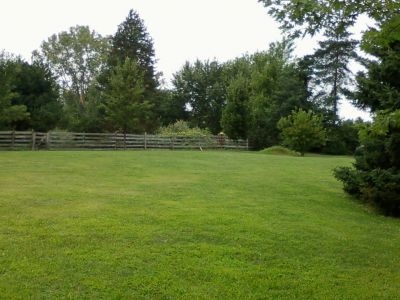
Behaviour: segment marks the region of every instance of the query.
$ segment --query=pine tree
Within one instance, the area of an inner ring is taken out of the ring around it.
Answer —
[[[106,93],[106,103],[105,103],[107,119],[113,129],[126,133],[131,132],[142,133],[151,129],[152,110],[153,106],[147,99],[145,95],[145,90],[142,71],[135,61],[127,57],[124,62],[114,68],[110,78],[109,88]]]
[[[111,44],[111,50],[108,62],[111,68],[124,63],[125,59],[129,58],[130,60],[135,62],[143,74],[143,82],[146,94],[154,92],[158,85],[155,68],[155,54],[152,37],[151,38],[143,21],[138,14],[138,13],[131,9],[125,21],[120,24],[116,33],[112,38]]]

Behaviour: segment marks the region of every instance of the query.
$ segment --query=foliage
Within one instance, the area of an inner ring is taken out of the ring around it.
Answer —
[[[42,42],[40,50],[34,52],[33,56],[35,60],[47,65],[56,76],[62,88],[76,95],[80,105],[84,106],[86,96],[90,86],[99,74],[104,65],[109,45],[108,39],[103,37],[86,26],[77,26],[69,28],[69,31],[64,31],[53,35],[46,41]]]
[[[16,71],[16,74],[14,84],[14,91],[19,95],[13,99],[13,105],[25,105],[30,116],[29,118],[16,122],[16,130],[24,130],[33,129],[37,131],[45,132],[56,127],[62,115],[62,105],[59,100],[59,87],[55,79],[50,72],[45,66],[38,63],[29,64],[26,62],[19,60],[14,63]]]
[[[300,110],[291,112],[292,114],[279,120],[277,127],[281,130],[281,135],[283,140],[283,144],[295,150],[300,152],[303,157],[305,152],[317,146],[324,145],[326,140],[326,130],[323,128],[322,117],[314,114],[311,111],[307,112],[301,109]]]
[[[226,92],[227,100],[227,104],[223,111],[221,121],[221,125],[224,131],[230,138],[235,139],[243,139],[247,137],[249,129],[249,104],[250,92],[249,79],[248,79],[242,75],[240,75],[234,79],[230,82]]]
[[[176,121],[176,122],[165,127],[161,127],[158,132],[160,135],[167,136],[180,136],[197,137],[210,136],[211,132],[205,129],[202,129],[198,127],[190,127],[189,123],[186,121],[180,120]]]
[[[105,67],[107,57],[109,50],[109,39],[102,36],[86,26],[77,26],[53,35],[43,42],[39,50],[33,53],[33,58],[36,62],[47,66],[56,77],[59,84],[61,86],[60,97],[63,104],[63,115],[60,119],[59,127],[69,130],[84,132],[99,132],[104,131],[104,114],[101,107],[102,100],[100,93],[95,92],[97,84],[97,78]]]
[[[232,138],[248,138],[255,149],[261,149],[278,143],[279,137],[279,132],[276,125],[280,118],[287,115],[295,108],[309,109],[312,105],[307,100],[309,94],[308,87],[308,72],[298,63],[291,59],[292,45],[290,41],[284,40],[280,42],[271,44],[268,51],[257,53],[251,56],[247,56],[228,65],[227,70],[229,80],[227,90],[227,103],[224,109],[222,119],[223,130]]]
[[[366,34],[363,45],[365,50],[377,57],[378,61],[370,61],[367,65],[367,74],[360,73],[358,79],[358,90],[355,96],[358,104],[378,112],[373,124],[361,130],[360,135],[362,147],[356,152],[356,162],[353,168],[340,168],[335,170],[335,176],[344,183],[345,190],[364,201],[375,205],[385,214],[400,217],[400,211],[400,92],[400,87],[397,76],[399,73],[395,66],[400,66],[400,17],[397,16],[383,24],[380,31],[374,30]]]
[[[14,89],[15,79],[15,63],[12,58],[2,51],[0,54],[0,128],[10,129],[10,127],[14,128],[16,122],[20,121],[25,120],[30,116],[25,105],[13,105],[12,100],[18,97],[18,93],[16,93]]]
[[[388,215],[400,216],[400,113],[400,109],[390,113],[380,113],[372,125],[366,128],[361,131],[362,142],[362,146],[356,153],[356,162],[354,168],[339,168],[335,170],[335,176],[344,183],[344,187],[347,192],[359,198],[364,202],[376,205],[384,213]]]
[[[259,0],[267,7],[268,13],[278,21],[285,32],[294,37],[309,35],[313,36],[318,33],[325,37],[325,40],[319,43],[319,47],[313,55],[315,76],[314,83],[321,92],[320,97],[323,104],[329,108],[330,119],[334,122],[338,121],[337,110],[338,103],[343,95],[348,95],[347,85],[351,79],[351,73],[348,67],[349,62],[358,58],[355,50],[358,42],[351,38],[350,30],[354,26],[361,15],[366,14],[379,22],[389,19],[400,12],[400,2],[392,0],[384,1],[371,1],[367,0],[351,1],[325,0]]]
[[[282,146],[273,146],[259,151],[259,153],[264,154],[278,155],[291,156],[297,157],[302,155],[300,153],[289,149]]]
[[[107,108],[107,120],[110,122],[106,129],[116,129],[126,131],[138,132],[151,131],[158,127],[159,122],[162,122],[169,118],[165,114],[175,112],[172,107],[167,104],[171,96],[164,91],[157,90],[159,84],[155,68],[155,54],[152,40],[148,33],[143,21],[139,16],[137,12],[130,10],[126,19],[118,26],[118,30],[111,38],[110,44],[111,44],[107,59],[107,63],[98,79],[102,91],[105,97],[104,101]],[[130,83],[128,78],[124,78],[116,74],[120,74],[129,72]],[[118,103],[123,106],[118,108]],[[126,67],[124,71],[120,68]],[[132,93],[131,97],[128,93]]]
[[[182,97],[178,97],[174,91],[167,89],[159,89],[156,94],[153,98],[156,105],[155,110],[160,119],[159,118],[160,123],[164,126],[177,122],[179,120],[188,120],[189,116],[189,113],[186,108],[186,100]]]
[[[155,69],[155,53],[152,39],[149,34],[143,20],[140,17],[138,13],[131,9],[126,19],[118,26],[118,31],[111,37],[111,49],[108,58],[108,68],[112,68],[122,64],[125,60],[127,58],[136,63],[143,77],[143,85],[145,89],[146,98],[150,96],[149,93],[153,93],[158,85]]]
[[[360,146],[359,135],[359,130],[365,127],[368,123],[363,122],[363,120],[359,119],[355,121],[349,120],[340,120],[335,124],[331,124],[325,125],[327,132],[327,139],[325,144],[321,151],[326,154],[341,155],[354,155],[356,148]]]
[[[272,46],[265,58],[267,59],[264,65],[262,63],[253,75],[252,82],[252,96],[249,103],[250,107],[250,116],[249,139],[255,148],[262,148],[267,146],[276,145],[279,141],[279,131],[277,127],[278,120],[283,117],[289,114],[293,109],[298,108],[309,109],[312,105],[307,101],[308,91],[307,87],[304,83],[303,73],[296,64],[289,61],[290,50],[284,43],[272,45]]]
[[[87,93],[85,106],[83,107],[79,104],[74,93],[65,90],[62,97],[64,101],[63,116],[60,121],[60,127],[70,131],[81,132],[102,132],[113,129],[107,127],[105,108],[104,101],[105,103],[104,95],[96,85],[91,85]]]
[[[360,72],[357,77],[358,88],[354,96],[356,104],[362,108],[369,108],[372,112],[376,112],[380,110],[389,110],[400,109],[400,76],[400,52],[399,48],[400,42],[400,16],[397,16],[382,25],[381,30],[373,29],[366,33],[361,46],[368,53],[378,59],[367,61],[365,65],[368,71],[364,72]]]
[[[110,78],[109,89],[106,94],[106,99],[105,106],[107,119],[111,127],[115,130],[119,130],[125,133],[131,132],[136,133],[142,133],[151,129],[154,125],[151,120],[153,106],[145,97],[145,90],[142,71],[135,61],[131,60],[130,58],[126,58],[123,64],[119,65],[114,68]]]
[[[332,23],[340,17],[342,21],[342,25],[348,28],[356,24],[357,20],[361,15],[366,14],[373,19],[379,22],[387,20],[400,12],[400,4],[397,0],[375,1],[365,0],[349,1],[327,0],[258,0],[267,7],[268,13],[278,21],[284,31],[289,32],[294,36],[306,35],[307,34],[314,35],[318,33],[324,34],[324,31],[332,28]]]
[[[338,106],[343,95],[348,95],[348,86],[351,82],[352,73],[349,68],[349,61],[359,58],[355,50],[358,44],[357,40],[351,39],[351,34],[342,28],[339,20],[332,29],[327,29],[325,41],[319,41],[319,47],[312,56],[313,64],[313,78],[312,83],[317,91],[319,88],[317,99],[328,112],[327,116],[333,124],[339,120],[338,112]]]
[[[214,134],[221,132],[221,126],[220,122],[223,108],[226,102],[226,87],[227,83],[223,76],[223,65],[216,61],[203,61],[197,60],[194,64],[186,63],[181,70],[175,74],[172,82],[174,87],[173,92],[177,102],[181,103],[185,101],[188,106],[190,106],[189,119],[193,126],[199,127],[203,129],[208,129]]]

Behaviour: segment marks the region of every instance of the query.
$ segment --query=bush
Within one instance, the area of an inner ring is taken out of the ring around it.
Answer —
[[[335,177],[339,180],[343,182],[344,188],[344,190],[348,193],[352,195],[359,196],[360,194],[360,188],[361,184],[360,180],[360,176],[357,171],[351,168],[347,167],[339,167],[334,170]]]
[[[381,24],[380,30],[371,30],[365,34],[361,47],[367,53],[376,57],[377,59],[366,61],[367,73],[362,72],[357,75],[358,88],[354,96],[359,106],[370,108],[372,112],[378,113],[372,125],[360,130],[360,139],[362,146],[356,153],[355,169],[351,170],[340,168],[335,171],[336,177],[344,183],[346,189],[357,192],[360,200],[372,203],[381,209],[386,215],[400,216],[400,85],[398,79],[400,75],[400,16],[396,15]]]
[[[199,137],[205,137],[210,136],[212,135],[210,131],[196,127],[191,128],[188,123],[188,122],[180,120],[176,122],[165,127],[161,127],[158,132],[159,135],[168,136],[178,136]]]
[[[342,121],[327,129],[327,138],[325,146],[322,149],[322,153],[326,154],[337,155],[353,155],[356,149],[360,145],[359,141],[358,132],[366,124],[361,120],[354,121],[350,120]]]
[[[345,191],[360,198],[362,201],[373,204],[381,210],[384,214],[394,216],[400,216],[400,115],[400,109],[390,114],[383,113],[379,115],[372,126],[362,130],[360,135],[362,139],[362,147],[358,148],[355,156],[356,160],[354,169],[345,167],[335,169],[334,173],[336,178],[343,182]]]
[[[282,146],[273,146],[260,151],[259,152],[259,153],[264,154],[276,155],[293,156],[297,157],[302,155],[300,153],[289,149]]]
[[[277,125],[278,129],[281,130],[281,136],[283,140],[283,144],[288,147],[299,152],[303,156],[305,152],[315,147],[325,144],[326,134],[322,124],[322,117],[314,114],[310,111],[308,112],[301,109],[293,112],[289,116],[280,119]]]

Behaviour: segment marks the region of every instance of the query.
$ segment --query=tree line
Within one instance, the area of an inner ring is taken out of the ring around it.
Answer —
[[[156,69],[156,61],[153,42],[142,20],[136,11],[131,10],[114,35],[105,37],[85,26],[76,26],[54,35],[43,41],[39,49],[33,52],[32,62],[28,63],[19,57],[2,52],[0,56],[0,129],[6,129],[47,131],[55,128],[63,130],[85,132],[111,132],[152,133],[178,121],[185,121],[190,127],[206,130],[213,134],[223,132],[233,139],[249,139],[255,149],[278,144],[281,139],[278,121],[295,110],[301,109],[323,115],[323,125],[329,133],[326,146],[316,146],[314,150],[332,153],[351,153],[357,145],[357,123],[338,119],[337,104],[344,80],[346,60],[341,57],[339,66],[324,58],[321,52],[325,45],[312,56],[297,58],[293,56],[294,37],[290,36],[272,44],[264,51],[240,57],[224,63],[212,60],[188,62],[173,76],[171,89],[163,87],[162,76]],[[330,79],[336,82],[329,93],[321,86],[329,84]],[[331,79],[330,70],[336,66],[338,70],[336,77]]]

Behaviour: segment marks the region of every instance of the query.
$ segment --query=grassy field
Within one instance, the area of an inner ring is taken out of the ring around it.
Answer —
[[[350,164],[352,159],[343,157],[289,157],[264,155],[255,153],[142,151],[132,152],[44,152],[0,152],[0,299],[41,299],[71,298],[76,299],[279,299],[396,299],[400,298],[400,221],[377,215],[346,196],[330,171],[336,166]]]

